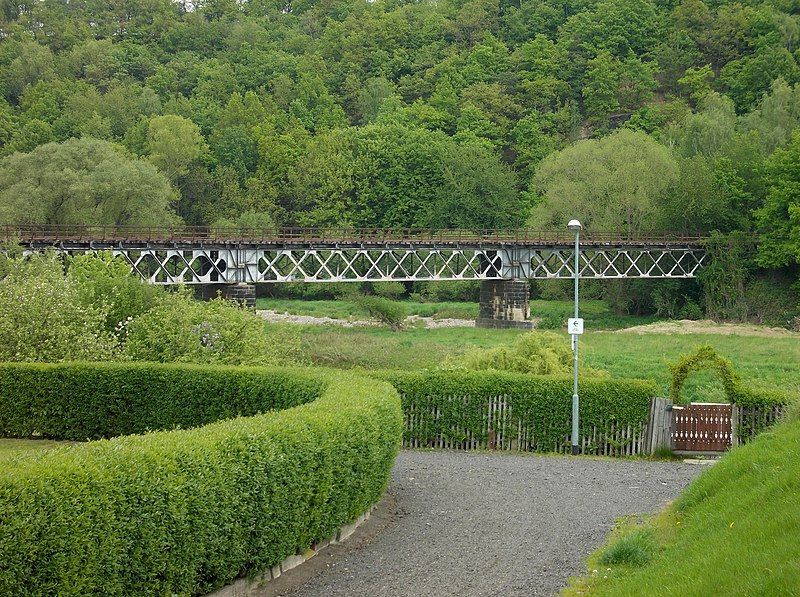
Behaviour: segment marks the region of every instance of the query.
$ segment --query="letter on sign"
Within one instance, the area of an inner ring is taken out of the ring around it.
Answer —
[[[584,330],[584,322],[583,318],[568,318],[568,333],[575,335],[579,335],[583,334]]]

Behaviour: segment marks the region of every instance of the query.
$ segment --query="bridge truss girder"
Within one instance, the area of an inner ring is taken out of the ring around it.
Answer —
[[[574,251],[571,247],[459,247],[455,246],[316,247],[231,246],[201,247],[138,246],[128,247],[118,245],[113,247],[59,247],[62,251],[73,253],[109,249],[126,260],[134,273],[153,284],[180,284],[307,282],[472,280],[513,279],[561,279],[573,277]],[[654,246],[646,247],[582,246],[580,254],[580,277],[586,279],[651,278],[693,278],[703,265],[706,253],[697,247]]]

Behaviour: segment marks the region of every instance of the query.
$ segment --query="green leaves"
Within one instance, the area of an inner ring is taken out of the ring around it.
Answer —
[[[128,393],[133,416],[165,412],[175,424],[186,410],[211,420],[262,409],[259,399],[271,400],[273,407],[307,404],[265,414],[227,420],[192,429],[133,435],[55,450],[41,458],[19,459],[0,468],[0,594],[91,594],[114,595],[203,594],[232,581],[241,574],[261,571],[329,536],[367,510],[383,494],[400,442],[402,420],[398,397],[389,384],[352,375],[303,370],[211,368],[147,365],[73,365],[65,366],[13,366],[3,369],[2,390],[39,379],[49,402],[69,408],[72,401],[89,404],[73,391],[82,386],[100,409]],[[3,399],[0,412],[5,414],[11,406]]]
[[[447,371],[414,373],[388,372],[381,375],[394,385],[402,397],[404,414],[415,422],[404,429],[405,440],[417,440],[420,445],[434,445],[438,438],[459,442],[465,439],[465,432],[480,442],[486,441],[490,427],[498,436],[516,437],[519,426],[528,430],[526,440],[528,449],[543,452],[560,450],[570,432],[572,379],[493,372]],[[651,397],[656,395],[657,385],[650,380],[582,380],[580,386],[581,408],[581,436],[590,436],[594,427],[601,435],[613,429],[629,425],[636,427],[646,422]],[[506,417],[487,420],[488,404],[496,397],[503,397],[508,410]]]
[[[71,139],[61,144],[49,143],[38,147],[29,153],[15,153],[0,161],[0,222],[9,223],[90,225],[94,224],[156,226],[168,225],[178,220],[169,207],[175,195],[167,179],[150,164],[141,160],[128,158],[121,147],[109,142],[90,139]]]

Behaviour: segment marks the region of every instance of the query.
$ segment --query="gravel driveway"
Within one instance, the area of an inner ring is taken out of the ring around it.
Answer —
[[[552,595],[565,585],[569,576],[582,573],[586,556],[600,545],[617,518],[629,514],[656,511],[679,493],[703,468],[685,463],[474,453],[404,451],[396,461],[388,501],[347,543],[331,548],[272,583],[271,594],[305,596],[419,596]]]

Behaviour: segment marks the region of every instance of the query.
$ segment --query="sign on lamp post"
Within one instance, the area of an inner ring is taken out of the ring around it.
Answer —
[[[579,281],[580,271],[579,248],[579,237],[582,226],[579,220],[571,220],[568,224],[568,229],[575,232],[574,265],[574,317],[568,320],[568,331],[571,335],[573,354],[573,385],[572,408],[571,453],[575,455],[579,454],[579,399],[578,376],[578,340],[583,331],[583,320],[579,316]]]

